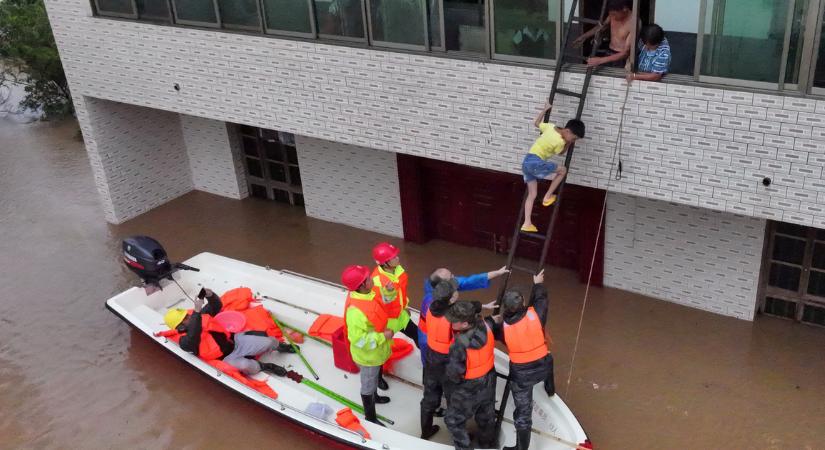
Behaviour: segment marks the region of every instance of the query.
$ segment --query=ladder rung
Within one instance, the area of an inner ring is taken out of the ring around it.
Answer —
[[[583,94],[582,93],[569,90],[561,88],[557,88],[556,91],[557,95],[559,93],[565,95],[575,97],[581,99],[583,98]]]
[[[602,23],[598,20],[587,18],[574,16],[572,19],[573,21],[588,24],[595,25],[599,25]]]
[[[529,232],[521,231],[520,229],[519,234],[525,238],[531,238],[537,240],[543,241],[546,240],[546,236],[533,232]]]
[[[513,264],[510,268],[514,270],[518,270],[524,272],[534,275],[535,275],[535,270],[521,266],[520,266]]]

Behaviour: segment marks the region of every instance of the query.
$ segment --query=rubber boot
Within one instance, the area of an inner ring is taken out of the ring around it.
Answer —
[[[281,377],[286,376],[287,372],[285,368],[279,365],[272,363],[263,363],[259,362],[262,371],[268,372]]]
[[[504,450],[526,450],[529,448],[531,437],[531,430],[517,430],[517,442],[515,446],[507,446],[502,449]]]
[[[385,425],[378,421],[377,416],[375,404],[375,394],[371,395],[361,395],[364,411],[365,419],[370,422],[383,426]]]
[[[420,419],[421,421],[421,439],[428,440],[440,430],[440,427],[437,425],[433,425],[433,414],[422,410]]]
[[[388,390],[389,387],[387,381],[384,379],[383,374],[383,368],[381,368],[379,372],[378,383],[377,382],[378,389],[384,391]]]

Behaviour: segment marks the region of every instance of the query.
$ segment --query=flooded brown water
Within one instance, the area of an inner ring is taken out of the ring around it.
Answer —
[[[343,265],[353,262],[368,263],[370,246],[383,237],[377,234],[307,218],[301,209],[255,200],[235,201],[194,192],[118,227],[104,223],[85,152],[72,123],[17,125],[0,123],[0,284],[6,291],[0,302],[0,448],[223,448],[227,447],[313,449],[329,444],[203,378],[104,309],[104,300],[134,283],[119,261],[120,238],[137,233],[158,237],[176,261],[206,250],[261,265],[288,269],[335,281]],[[599,449],[825,448],[825,330],[771,318],[759,318],[753,323],[722,317],[611,289],[594,289],[588,305],[570,391],[566,400]],[[461,274],[498,268],[505,258],[487,251],[435,241],[425,245],[402,244],[403,262],[411,276],[413,303],[419,300],[424,276],[436,266],[446,266]],[[553,333],[559,390],[564,392],[584,288],[570,271],[551,270],[548,278],[551,294],[550,328]]]

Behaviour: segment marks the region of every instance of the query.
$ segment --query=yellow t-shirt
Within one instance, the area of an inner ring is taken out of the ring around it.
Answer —
[[[538,155],[542,160],[547,160],[553,156],[560,154],[564,149],[566,144],[561,135],[555,129],[555,125],[551,123],[540,123],[539,127],[541,134],[530,149],[528,153]]]

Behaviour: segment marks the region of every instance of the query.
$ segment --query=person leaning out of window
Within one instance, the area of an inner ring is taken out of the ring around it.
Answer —
[[[658,81],[668,73],[671,62],[671,51],[668,41],[662,28],[655,24],[651,24],[642,28],[638,45],[639,49],[637,68],[637,72],[627,74],[627,80]]]

